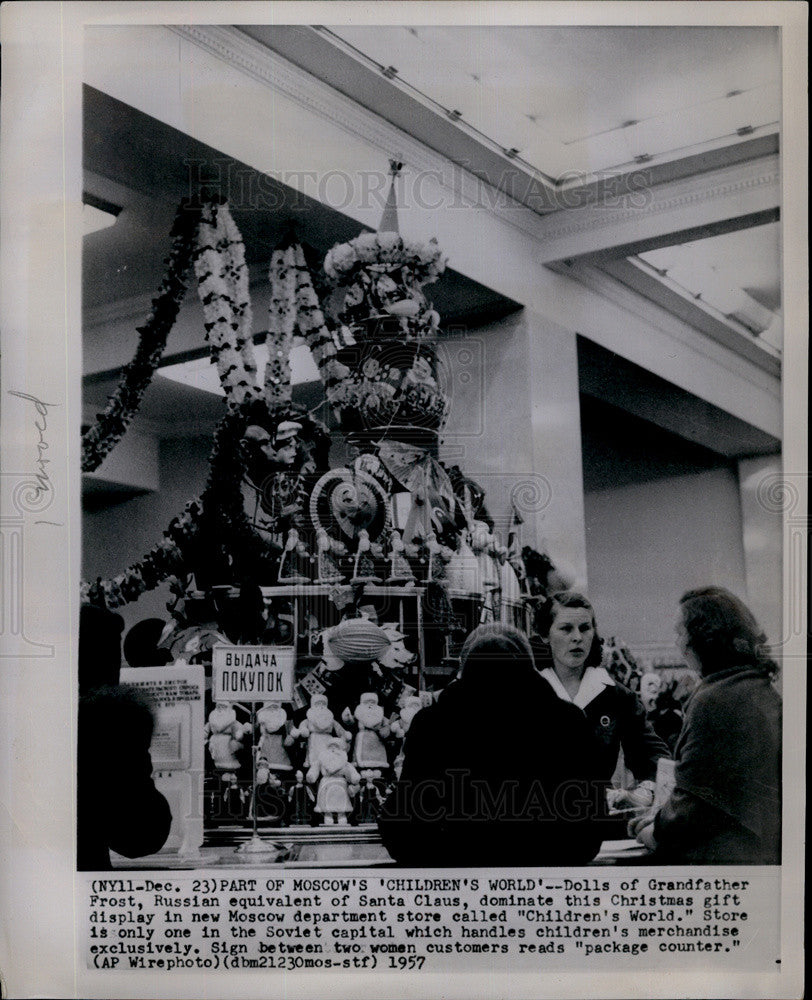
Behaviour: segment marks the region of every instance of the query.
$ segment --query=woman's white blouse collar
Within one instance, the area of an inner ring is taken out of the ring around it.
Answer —
[[[574,703],[577,707],[583,709],[609,686],[614,686],[615,682],[605,668],[591,666],[586,668],[578,690],[574,698],[569,695],[552,667],[547,667],[542,671],[542,675],[548,682],[559,698],[566,701]]]

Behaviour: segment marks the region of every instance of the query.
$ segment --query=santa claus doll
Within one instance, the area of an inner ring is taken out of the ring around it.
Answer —
[[[423,701],[420,696],[412,695],[406,697],[403,707],[391,720],[391,731],[398,741],[398,752],[394,764],[396,776],[400,777],[404,758],[403,745],[412,720],[417,713],[424,705]]]
[[[352,808],[351,794],[356,791],[360,781],[360,774],[348,761],[344,740],[338,738],[329,738],[319,751],[318,756],[310,766],[306,777],[310,784],[318,784],[315,812],[322,815],[325,825],[347,825],[349,814]]]
[[[307,740],[307,749],[305,759],[305,766],[309,767],[317,761],[320,751],[329,742],[332,737],[337,737],[349,743],[351,737],[337,721],[329,707],[327,696],[320,694],[314,694],[306,716],[298,728],[291,731],[291,735],[294,739],[302,738]]]
[[[210,713],[203,732],[208,738],[208,748],[214,766],[225,780],[230,781],[240,766],[240,762],[236,755],[242,748],[242,741],[248,726],[239,723],[233,706],[228,703],[217,703]]]
[[[293,745],[292,726],[288,718],[287,713],[281,702],[273,702],[265,702],[256,717],[260,735],[258,749],[258,758],[265,761],[269,771],[284,777],[294,771],[287,749]]]
[[[359,767],[366,769],[386,769],[389,765],[384,741],[390,734],[389,724],[385,718],[383,708],[378,701],[378,695],[373,692],[367,692],[361,695],[360,701],[351,717],[357,725],[357,733],[355,739],[353,761]]]

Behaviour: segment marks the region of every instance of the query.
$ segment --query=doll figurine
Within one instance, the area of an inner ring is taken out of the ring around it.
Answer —
[[[412,720],[417,713],[424,707],[420,697],[416,695],[406,697],[404,704],[399,713],[394,716],[391,721],[391,730],[393,734],[401,740],[404,740]]]
[[[304,765],[310,767],[316,763],[321,750],[335,735],[349,743],[350,736],[336,720],[328,705],[328,700],[325,695],[315,694],[312,698],[306,717],[298,728],[291,731],[293,738],[307,738],[307,750]]]
[[[274,823],[281,823],[285,811],[284,788],[281,780],[270,771],[267,763],[264,759],[260,758],[257,765],[257,781],[252,795],[247,819],[253,819],[255,808],[257,818]]]
[[[292,746],[294,739],[292,735],[292,726],[288,719],[286,711],[281,702],[264,702],[256,717],[260,735],[258,749],[259,758],[264,759],[269,771],[282,775],[292,773],[293,767],[286,748]]]
[[[298,530],[292,526],[288,532],[283,552],[280,558],[277,580],[281,584],[287,583],[302,584],[310,582],[309,567],[309,558],[306,547],[300,539]]]
[[[354,565],[353,576],[350,582],[354,585],[370,583],[371,584],[378,584],[382,582],[380,577],[376,575],[374,558],[377,553],[373,551],[373,547],[367,530],[362,528],[358,531],[356,554]]]
[[[359,704],[352,715],[358,727],[354,749],[353,761],[359,768],[380,768],[387,769],[389,765],[384,740],[390,733],[389,725],[384,716],[383,708],[378,702],[378,695],[373,692],[367,692],[361,695]]]
[[[315,799],[313,791],[305,784],[303,772],[298,769],[295,773],[295,782],[290,788],[287,794],[289,824],[294,825],[311,825]]]
[[[357,788],[360,778],[358,772],[348,761],[344,740],[332,737],[320,750],[317,759],[311,764],[306,777],[310,785],[318,782],[318,788],[315,811],[323,816],[326,825],[347,825],[348,821],[347,817],[352,808],[351,795]]]
[[[346,548],[342,543],[332,540],[324,528],[319,528],[316,535],[317,557],[317,577],[316,582],[320,584],[335,584],[345,580],[339,565],[340,556],[346,555]]]
[[[515,608],[522,608],[522,588],[521,577],[517,574],[514,564],[511,560],[509,550],[502,546],[497,546],[495,550],[499,575],[499,586],[501,601],[500,618],[503,624],[515,625]]]
[[[394,716],[391,721],[391,731],[398,740],[398,752],[395,758],[394,765],[395,774],[399,779],[404,759],[403,745],[412,720],[417,713],[424,706],[420,697],[416,695],[407,696],[404,704],[399,713]]]
[[[377,783],[381,778],[382,774],[380,770],[372,769],[365,769],[360,772],[361,784],[358,797],[356,812],[356,817],[358,824],[370,824],[376,822],[383,800],[383,796]]]
[[[217,703],[209,715],[203,732],[208,738],[208,749],[215,767],[225,781],[236,777],[235,773],[241,765],[235,754],[242,748],[242,741],[247,728],[237,721],[235,710],[230,703]]]
[[[390,535],[389,574],[386,582],[390,584],[411,584],[415,582],[415,577],[410,565],[404,554],[405,547],[400,532],[393,529]]]
[[[450,589],[461,594],[475,594],[480,593],[480,581],[479,562],[466,537],[467,532],[463,532],[459,537],[458,546],[448,564],[446,575]]]
[[[471,533],[471,546],[477,561],[478,590],[486,600],[483,614],[492,619],[499,617],[499,610],[496,605],[495,594],[500,588],[500,576],[498,564],[494,557],[495,541],[486,523],[482,521],[474,521]]]

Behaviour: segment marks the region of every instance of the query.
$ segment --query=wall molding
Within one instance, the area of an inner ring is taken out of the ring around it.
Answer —
[[[681,319],[739,355],[749,360],[772,375],[780,378],[781,368],[781,356],[780,352],[751,333],[738,322],[690,295],[669,280],[653,273],[637,259],[623,259],[604,263],[602,270],[673,315]]]
[[[678,233],[701,227],[729,227],[730,221],[764,214],[780,207],[780,157],[776,154],[714,170],[706,174],[641,189],[625,196],[626,205],[616,208],[592,205],[564,210],[539,220],[537,236],[543,247],[543,262],[549,263],[567,258],[596,254],[622,248],[625,257],[636,244],[641,246],[670,233]]]

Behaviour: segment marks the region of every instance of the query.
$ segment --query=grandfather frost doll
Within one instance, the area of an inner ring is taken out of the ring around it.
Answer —
[[[398,714],[394,716],[391,722],[391,728],[393,733],[402,740],[405,738],[412,720],[417,713],[423,707],[423,702],[419,696],[415,695],[411,695],[406,698],[403,706]]]
[[[216,704],[210,713],[203,732],[208,738],[208,749],[215,767],[221,774],[224,780],[235,780],[235,773],[241,765],[235,754],[242,749],[242,740],[248,727],[238,722],[232,704],[220,702]]]
[[[292,726],[288,719],[287,712],[280,701],[264,702],[256,717],[260,733],[258,752],[258,758],[265,761],[269,771],[282,774],[289,774],[294,770],[287,750],[293,743]]]
[[[312,697],[310,706],[305,718],[297,729],[292,730],[291,735],[295,738],[307,738],[307,751],[305,761],[305,766],[310,766],[316,763],[321,749],[329,742],[332,737],[339,737],[349,743],[350,736],[336,720],[328,705],[328,700],[325,695],[317,694]]]
[[[358,729],[355,741],[353,761],[357,766],[366,769],[384,769],[389,767],[384,739],[389,736],[390,730],[388,722],[385,718],[383,708],[378,702],[378,695],[373,692],[366,692],[360,696],[360,701],[352,717],[357,724]]]
[[[347,825],[348,821],[347,817],[352,808],[350,793],[357,789],[360,779],[359,773],[348,761],[344,740],[331,737],[320,750],[317,758],[310,766],[307,775],[308,782],[312,784],[319,781],[315,811],[323,815],[325,825]]]

